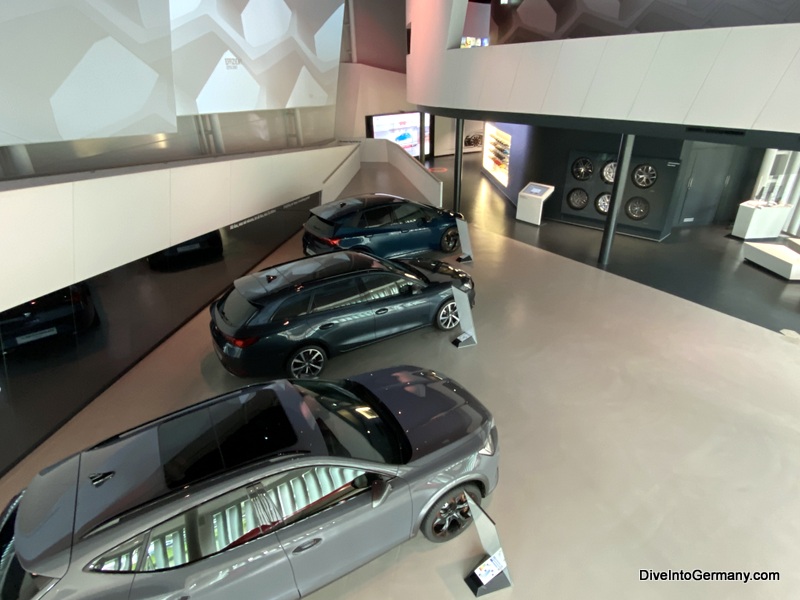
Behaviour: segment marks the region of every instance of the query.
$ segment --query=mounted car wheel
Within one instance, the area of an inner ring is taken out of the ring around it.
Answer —
[[[609,210],[610,205],[611,193],[606,192],[599,195],[595,200],[595,208],[597,212],[603,215],[607,215]]]
[[[633,182],[637,187],[645,189],[653,186],[657,179],[657,171],[652,165],[646,164],[639,164],[634,170],[631,177]]]
[[[581,210],[585,208],[590,200],[587,192],[580,188],[575,188],[569,192],[566,201],[568,206],[574,210]]]
[[[571,167],[571,172],[574,178],[580,181],[585,181],[590,179],[594,169],[592,161],[586,157],[580,157],[574,161]]]
[[[437,311],[435,325],[441,330],[451,330],[458,326],[460,320],[456,303],[452,298],[442,304]]]
[[[650,209],[650,204],[645,198],[639,197],[635,197],[626,202],[625,211],[628,217],[633,220],[638,221],[644,220],[649,215]]]
[[[451,227],[446,230],[442,236],[440,243],[440,247],[443,252],[453,252],[459,245],[459,236],[457,228]]]
[[[424,536],[430,541],[436,543],[446,542],[461,534],[472,522],[473,518],[469,508],[466,494],[469,494],[473,501],[480,506],[481,500],[481,493],[475,484],[465,484],[449,491],[438,499],[429,511],[423,520],[421,528]]]
[[[316,377],[321,373],[325,366],[327,359],[326,353],[321,347],[314,345],[310,345],[302,347],[294,352],[289,359],[287,363],[287,370],[290,377],[295,378],[301,378]]]

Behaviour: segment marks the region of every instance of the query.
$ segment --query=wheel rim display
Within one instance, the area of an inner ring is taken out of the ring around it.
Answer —
[[[593,172],[593,165],[590,159],[584,157],[574,160],[571,170],[573,177],[581,182],[589,179]]]
[[[640,164],[633,170],[632,177],[633,182],[637,187],[644,188],[649,188],[656,182],[657,176],[657,171],[652,165],[646,164]]]
[[[650,209],[650,204],[646,199],[639,197],[634,197],[627,202],[625,208],[626,215],[633,220],[640,221],[644,219],[648,216]]]
[[[604,166],[601,172],[601,177],[603,181],[610,184],[614,182],[616,173],[617,163],[616,161],[608,161]]]
[[[567,199],[567,203],[573,210],[581,210],[586,207],[589,201],[589,197],[587,192],[580,188],[575,188],[569,192]]]
[[[307,348],[298,353],[292,360],[290,367],[292,375],[296,377],[305,376],[316,376],[321,372],[324,365],[325,356],[319,349],[313,348]]]
[[[595,207],[598,213],[604,215],[608,214],[610,204],[611,194],[607,192],[601,194],[596,198],[595,203]]]
[[[443,329],[451,329],[457,326],[460,320],[457,308],[455,301],[450,301],[442,308],[439,314],[439,323]]]

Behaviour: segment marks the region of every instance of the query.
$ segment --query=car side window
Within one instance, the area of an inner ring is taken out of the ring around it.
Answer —
[[[158,571],[176,568],[238,546],[264,535],[269,530],[264,524],[271,522],[273,516],[263,512],[262,507],[252,499],[251,486],[238,488],[192,508],[109,550],[91,562],[87,569],[95,571],[112,572]]]
[[[295,293],[280,305],[270,319],[271,322],[282,322],[286,320],[306,314],[309,308],[310,294],[305,291]]]
[[[391,273],[375,273],[364,275],[362,279],[366,290],[364,295],[365,301],[372,301],[400,295],[404,287],[410,283],[406,280]]]
[[[116,546],[95,559],[87,568],[94,571],[117,573],[132,572],[137,571],[142,553],[142,548],[147,533],[143,533]]]
[[[317,513],[369,489],[370,477],[364,470],[335,466],[315,466],[296,469],[262,481],[259,491],[260,502],[271,509],[274,521],[269,524],[270,529],[294,522]]]
[[[355,277],[346,277],[323,285],[313,290],[313,297],[311,307],[311,312],[313,313],[331,310],[358,303],[363,299]]]
[[[406,224],[417,223],[423,216],[423,211],[416,205],[409,203],[399,203],[393,207],[395,221],[400,224]]]
[[[392,210],[392,206],[382,206],[363,211],[359,220],[358,226],[362,228],[372,228],[385,227],[393,224]]]

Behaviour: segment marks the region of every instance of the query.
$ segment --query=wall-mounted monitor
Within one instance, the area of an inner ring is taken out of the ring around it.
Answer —
[[[404,112],[391,114],[371,115],[366,115],[366,127],[367,137],[379,139],[386,139],[394,142],[401,146],[411,156],[418,157],[420,148],[420,112]],[[425,156],[430,157],[432,152],[431,143],[431,117],[430,113],[425,113],[425,125],[424,142]]]

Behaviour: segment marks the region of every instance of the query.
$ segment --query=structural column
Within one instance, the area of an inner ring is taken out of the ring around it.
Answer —
[[[606,219],[598,262],[602,266],[607,266],[615,233],[618,213],[624,194],[633,146],[635,139],[634,135],[626,134],[621,137],[620,147],[618,152],[616,173],[614,179],[608,213]]]
[[[454,177],[454,212],[460,212],[460,205],[463,162],[463,143],[464,121],[461,117],[456,119],[455,144]]]

